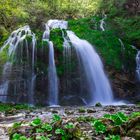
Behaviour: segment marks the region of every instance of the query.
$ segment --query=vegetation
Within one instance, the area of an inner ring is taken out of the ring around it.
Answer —
[[[82,132],[79,131],[81,131],[77,124],[73,119],[72,123],[70,120],[67,122],[64,121],[59,115],[55,114],[52,117],[51,121],[43,121],[39,118],[37,118],[30,122],[23,122],[15,123],[11,129],[9,130],[9,134],[12,140],[32,140],[34,139],[41,140],[60,139],[65,140],[82,138],[83,136]],[[121,135],[119,131],[113,132],[112,130],[116,128],[119,124],[120,127],[124,127],[126,123],[132,123],[131,116],[132,115],[128,116],[121,112],[119,112],[115,114],[105,114],[103,118],[96,119],[92,118],[87,119],[86,121],[80,120],[80,123],[86,123],[91,125],[93,129],[93,133],[96,132],[96,135],[97,137],[102,136],[99,138],[103,139],[108,140],[121,140]],[[134,119],[137,119],[138,116],[135,116]],[[27,130],[24,133],[23,129]],[[109,121],[111,120],[114,122],[113,123]],[[28,127],[28,130],[25,128]],[[121,124],[120,122],[121,119]],[[111,130],[110,128],[111,126]]]
[[[139,2],[137,5],[137,0],[133,1],[129,0],[29,0],[21,0],[23,1],[15,0],[2,0],[0,3],[0,48],[11,32],[16,29],[27,24],[29,24],[32,30],[36,34],[37,42],[37,60],[35,63],[36,72],[39,73],[37,77],[41,82],[41,76],[47,81],[48,66],[46,64],[48,61],[48,42],[42,40],[43,30],[43,25],[50,19],[63,19],[69,21],[69,30],[74,31],[77,36],[90,42],[101,57],[106,67],[112,68],[120,72],[134,73],[136,66],[135,58],[137,51],[131,47],[133,45],[140,49],[140,30]],[[9,129],[9,135],[11,140],[48,140],[52,139],[57,140],[57,139],[66,140],[83,138],[81,139],[87,139],[87,137],[80,126],[84,125],[91,130],[92,134],[100,139],[109,140],[120,140],[124,136],[130,136],[140,140],[140,135],[133,135],[136,130],[140,130],[139,123],[140,125],[140,112],[134,112],[128,116],[122,112],[118,112],[114,114],[106,114],[100,118],[96,118],[85,116],[76,117],[66,121],[66,120],[57,114],[53,115],[51,120],[44,120],[38,117],[27,122],[25,121],[14,123],[13,127]],[[50,40],[53,41],[55,50],[55,61],[58,75],[61,79],[64,73],[63,46],[64,39],[63,38],[63,32],[65,36],[66,34],[65,30],[53,29],[50,34]],[[13,114],[20,110],[32,110],[36,108],[25,105],[18,104],[16,105],[8,103],[6,104],[0,103],[0,112],[7,114]],[[5,62],[11,58],[8,55],[8,45],[4,50],[0,52],[0,74],[2,73]],[[105,28],[105,32],[100,29],[100,24],[102,19],[105,14],[107,15]],[[73,55],[71,66],[71,72],[77,66]],[[85,108],[81,107],[77,112],[82,114],[86,112]],[[31,36],[26,36],[27,41],[31,43]],[[125,49],[123,49],[119,39],[121,39],[124,45]],[[95,107],[102,107],[101,103],[97,103]],[[125,86],[122,87],[126,90]],[[122,82],[115,81],[117,83]],[[128,86],[132,83],[128,83]]]
[[[140,34],[139,27],[140,18],[139,17],[137,8],[133,9],[133,15],[126,7],[127,4],[132,5],[133,3],[126,0],[117,0],[119,1],[111,0],[94,0],[96,1],[89,0],[85,2],[82,0],[68,1],[70,0],[56,0],[30,1],[26,0],[20,1],[5,0],[0,2],[0,28],[0,46],[1,46],[9,34],[12,30],[24,25],[29,24],[33,30],[36,34],[38,44],[38,48],[41,48],[43,43],[41,42],[43,32],[42,29],[44,23],[49,19],[55,18],[60,19],[64,19],[69,20],[69,28],[72,30],[80,37],[87,40],[96,47],[97,50],[101,55],[103,59],[106,64],[113,67],[118,70],[122,70],[122,68],[129,71],[134,71],[135,65],[135,60],[136,50],[132,49],[131,45],[135,45],[139,48],[139,38]],[[51,39],[57,47],[59,52],[61,53],[63,49],[62,46],[63,42],[61,30],[56,29],[51,32]],[[104,32],[100,31],[99,25],[103,13],[107,14],[106,25],[106,31]],[[63,75],[64,67],[62,63],[62,58],[58,56],[59,63],[57,66],[57,70],[59,75]],[[121,45],[117,38],[121,38],[126,48],[125,52],[122,52]],[[38,61],[37,65],[43,67],[42,63]],[[46,71],[47,67],[43,70]],[[32,7],[29,6],[32,5]]]
[[[16,105],[11,103],[7,104],[9,103],[3,104],[5,103],[0,103],[0,112],[7,112],[5,113],[11,112],[12,114],[13,111],[20,110],[29,110],[34,108],[29,106],[30,105],[22,104],[18,104]]]
[[[103,32],[95,26],[100,24],[99,23],[100,19],[101,21],[101,17],[97,17],[95,16],[91,18],[87,18],[76,20],[70,20],[69,23],[69,28],[72,30],[81,38],[88,40],[91,44],[95,45],[95,47],[99,53],[102,57],[104,61],[107,65],[112,66],[116,69],[118,70],[122,70],[122,66],[125,65],[125,69],[130,70],[134,70],[135,68],[135,62],[136,50],[133,49],[130,45],[125,42],[124,43],[126,49],[123,53],[122,48],[120,41],[119,43],[119,36],[117,37],[116,33],[115,35],[115,30],[111,29],[107,29],[107,30]],[[130,63],[132,67],[128,67],[130,66]]]

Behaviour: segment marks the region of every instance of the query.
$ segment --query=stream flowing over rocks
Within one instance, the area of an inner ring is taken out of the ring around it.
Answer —
[[[0,113],[0,140],[9,140],[8,132],[9,128],[11,128],[15,122],[30,122],[34,119],[38,117],[42,119],[44,121],[50,122],[51,119],[53,114],[58,114],[62,118],[64,122],[68,122],[70,121],[79,125],[79,128],[82,133],[84,133],[89,140],[93,138],[93,139],[98,140],[101,138],[96,137],[91,128],[92,127],[87,124],[86,124],[83,122],[81,123],[77,121],[77,118],[82,117],[86,117],[90,118],[91,117],[96,118],[100,118],[104,116],[106,114],[114,114],[118,112],[122,112],[126,114],[127,115],[129,115],[134,112],[138,112],[140,111],[140,107],[139,106],[131,105],[125,106],[127,105],[122,105],[124,106],[113,106],[95,107],[54,107],[56,108],[51,107],[47,107],[30,110],[23,110],[19,111],[17,110],[13,110],[10,112],[6,112]],[[124,140],[130,140],[129,138],[125,137]],[[23,130],[19,130],[21,131],[25,131],[24,128]],[[139,132],[140,134],[140,129]]]

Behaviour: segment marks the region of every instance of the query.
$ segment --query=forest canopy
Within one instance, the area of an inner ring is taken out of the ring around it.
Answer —
[[[62,19],[79,18],[88,16],[88,17],[96,13],[99,7],[102,0],[77,0],[21,0],[4,0],[0,1],[0,32],[1,34],[6,33],[6,30],[11,31],[16,27],[17,29],[17,26],[21,26],[26,24],[30,24],[33,26],[41,26],[42,22],[46,22],[48,19],[53,18]]]

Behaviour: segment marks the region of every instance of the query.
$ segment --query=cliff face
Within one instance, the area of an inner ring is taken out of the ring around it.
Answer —
[[[140,4],[140,0],[99,0],[101,1],[100,5],[98,2],[98,11],[96,5],[96,9],[95,13],[92,13],[90,18],[78,18],[81,17],[90,16],[89,13],[85,15],[82,12],[79,17],[79,13],[72,9],[67,9],[62,13],[67,15],[62,16],[60,11],[55,13],[53,8],[51,12],[48,8],[48,15],[46,15],[46,7],[40,11],[39,7],[35,8],[35,5],[33,5],[32,12],[28,11],[28,15],[31,12],[30,19],[25,17],[26,20],[21,20],[22,24],[29,23],[35,32],[38,39],[38,48],[41,48],[42,46],[41,38],[43,33],[42,22],[46,22],[49,18],[61,18],[65,19],[67,17],[69,21],[69,29],[73,31],[81,38],[88,40],[91,44],[95,45],[97,51],[101,57],[104,63],[106,72],[111,80],[114,92],[115,97],[123,99],[135,100],[139,100],[140,98],[138,94],[138,89],[139,83],[137,83],[135,76],[136,63],[135,60],[136,54],[136,50],[132,49],[131,45],[133,45],[140,49]],[[38,97],[43,93],[44,89],[47,93],[47,87],[46,87],[48,79],[47,78],[47,68],[48,64],[47,60],[48,56],[46,56],[49,50],[44,51],[42,55],[41,50],[38,49],[38,54],[37,58],[36,71],[39,71],[37,79],[39,81],[37,86],[36,93]],[[60,88],[62,95],[66,92],[70,92],[73,90],[64,91],[64,78],[65,80],[63,61],[63,50],[57,50],[58,46],[64,42],[58,39],[60,34],[54,31],[55,35],[52,39],[55,45],[55,61],[57,69],[57,72],[60,77],[60,82],[62,86]],[[6,39],[8,35],[7,31],[10,25],[8,23],[8,27],[4,28],[0,27],[0,47],[2,44]],[[100,23],[103,17],[102,13],[104,13],[108,16],[105,20],[106,25],[105,26],[105,32],[101,31],[100,27]],[[119,38],[123,41],[125,48],[125,52],[122,52],[121,48],[121,44],[118,40]],[[76,72],[75,62],[73,65],[74,69],[72,72],[73,77],[78,74]],[[71,88],[78,92],[79,87],[73,87]],[[79,83],[76,76],[73,83]],[[13,24],[13,28],[17,28],[18,26],[17,24]],[[1,67],[3,63],[0,58],[0,63]],[[40,100],[41,101],[46,95],[44,94]],[[7,14],[7,21],[10,21]],[[20,25],[20,21],[15,21]],[[13,19],[11,14],[9,18]],[[75,18],[74,20],[70,20],[70,18]],[[78,8],[73,6],[75,10]],[[125,70],[121,67],[124,66]],[[85,8],[83,11],[85,12]],[[53,14],[51,13],[53,10]]]
[[[128,12],[130,16],[135,15],[140,15],[140,1],[138,0],[127,0],[124,5],[124,9],[128,11],[126,12]]]

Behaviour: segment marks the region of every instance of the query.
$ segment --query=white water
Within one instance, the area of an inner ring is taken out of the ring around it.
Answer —
[[[58,105],[58,81],[57,76],[55,63],[54,56],[54,49],[53,44],[50,40],[48,43],[49,43],[49,63],[48,72],[48,76],[49,82],[48,80],[49,94],[49,99],[48,97],[49,104],[50,106],[54,105]]]
[[[4,64],[2,79],[2,84],[0,86],[0,101],[5,102],[7,101],[7,97],[9,84],[9,77],[11,72],[12,64],[10,62],[6,62],[5,66]]]
[[[48,94],[49,92],[48,98],[48,102],[50,106],[57,106],[58,104],[58,79],[56,69],[54,55],[54,49],[53,42],[49,41],[50,34],[50,30],[55,28],[59,28],[63,29],[63,21],[54,20],[50,20],[46,23],[48,24],[45,24],[45,31],[43,35],[43,38],[42,39],[47,41],[48,42],[49,52],[49,59],[48,74]]]
[[[139,82],[140,80],[140,50],[138,50],[135,46],[131,45],[132,48],[137,51],[136,58],[136,76]]]
[[[107,17],[107,15],[104,15],[103,19],[100,21],[100,29],[103,31],[105,31],[105,25],[106,25],[105,21]]]
[[[29,92],[30,96],[29,94],[28,99],[30,101],[28,101],[32,106],[34,103],[34,97],[35,89],[36,75],[34,71],[35,61],[35,52],[36,40],[35,35],[33,35],[32,40],[32,75],[31,80],[30,84],[31,82],[30,87],[30,91],[29,89],[30,93]]]
[[[140,52],[139,50],[136,56],[136,64],[137,64],[136,68],[136,72],[138,80],[140,81]]]
[[[113,101],[113,96],[111,88],[108,80],[105,74],[103,69],[103,65],[100,58],[94,49],[92,45],[90,45],[87,41],[79,39],[73,32],[69,31],[67,31],[68,36],[70,40],[76,51],[77,55],[78,56],[80,61],[79,62],[81,66],[80,70],[81,69],[83,69],[86,76],[86,77],[87,78],[82,80],[86,80],[89,91],[90,97],[87,102],[89,103],[87,104],[94,104],[98,102],[102,103],[103,104],[111,104]]]
[[[63,52],[64,66],[64,74],[65,78],[64,87],[64,92],[69,94],[71,89],[71,79],[72,81],[71,76],[70,72],[71,74],[71,69],[72,55],[72,49],[70,43],[69,45],[69,41],[67,37],[65,37],[63,32],[62,31],[63,35],[63,40],[64,38],[63,47]]]
[[[23,27],[22,27],[12,32],[9,38],[8,39],[0,49],[0,53],[1,52],[7,47],[8,47],[8,55],[11,61],[15,61],[20,60],[20,65],[22,65],[22,60],[23,56],[27,55],[27,61],[28,65],[30,65],[29,58],[29,48],[28,43],[26,39],[27,36],[30,36],[32,39],[32,57],[32,64],[31,69],[32,73],[30,83],[28,85],[28,101],[33,104],[33,97],[35,84],[35,77],[36,77],[34,73],[35,55],[35,49],[36,43],[35,34],[32,33],[29,26],[28,25]],[[6,95],[8,94],[7,92],[9,87],[8,86],[10,82],[9,79],[6,79],[6,76],[10,74],[9,72],[5,74],[3,72],[3,76],[2,76],[5,82],[3,84],[2,82],[1,88],[2,86],[4,90],[0,90],[3,91],[4,91]],[[5,69],[5,66],[8,63],[10,63],[10,69],[8,66],[8,71],[12,69],[12,63],[11,65],[10,61],[7,61],[6,64],[5,64],[3,69]],[[25,40],[26,54],[23,54],[23,43]],[[17,89],[17,85],[15,85],[14,84],[14,89]],[[18,94],[17,91],[18,90],[15,90],[15,94]],[[19,49],[17,48],[20,48],[20,52],[16,51]],[[19,83],[19,88],[20,86],[20,81]],[[16,82],[14,83],[16,84]],[[6,96],[5,98],[7,98]]]
[[[68,27],[68,22],[63,20],[49,20],[47,24],[51,29],[59,28],[62,29],[67,29]]]
[[[120,38],[118,39],[121,45],[122,51],[126,50],[125,49],[125,46],[122,40]]]
[[[5,81],[4,83],[0,85],[0,101],[5,103],[7,99],[7,95],[9,83],[9,81]]]

